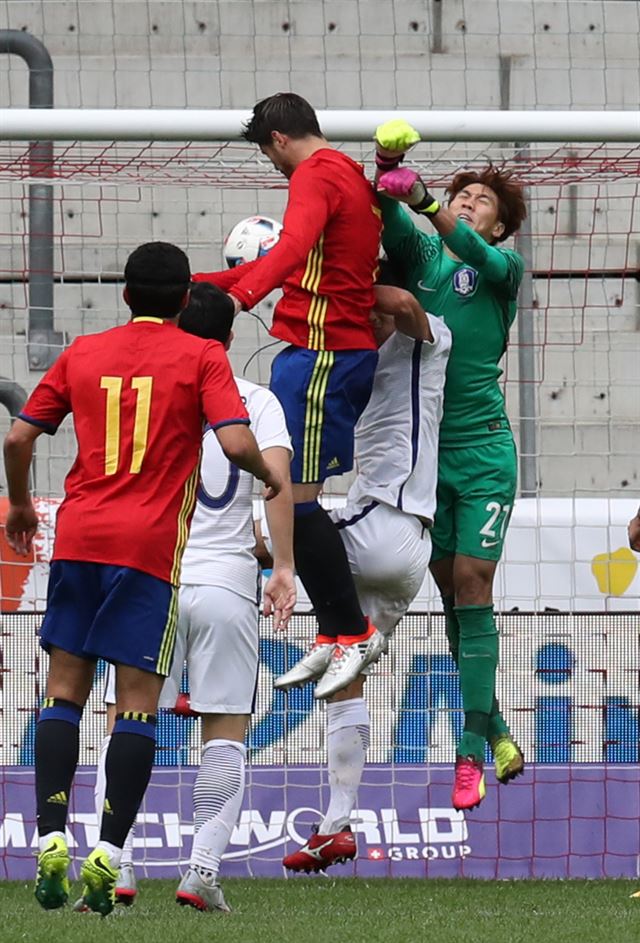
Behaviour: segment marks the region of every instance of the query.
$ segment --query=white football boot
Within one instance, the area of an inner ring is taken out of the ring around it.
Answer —
[[[316,700],[326,699],[346,687],[359,676],[364,668],[376,662],[387,648],[386,637],[375,628],[367,639],[347,645],[337,644],[329,665],[316,686],[314,694]]]
[[[183,876],[176,893],[176,902],[181,905],[190,906],[201,911],[220,911],[226,913],[231,913],[231,908],[227,905],[221,888],[216,882],[216,875],[206,875],[192,867]]]
[[[115,898],[117,903],[127,906],[132,904],[137,894],[137,882],[132,862],[128,862],[120,865],[118,877],[115,887]]]
[[[293,687],[301,686],[322,676],[329,666],[336,647],[336,643],[326,643],[314,642],[309,651],[287,672],[275,679],[274,688],[281,690],[287,690]]]

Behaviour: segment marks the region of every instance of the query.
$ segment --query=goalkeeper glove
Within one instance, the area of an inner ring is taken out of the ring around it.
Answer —
[[[376,149],[375,164],[383,172],[397,168],[404,158],[406,152],[420,140],[420,134],[409,124],[403,119],[394,119],[384,123],[377,128],[375,133]]]
[[[407,168],[398,168],[382,174],[378,181],[378,189],[393,198],[407,203],[414,212],[431,217],[435,216],[440,209],[440,205],[433,195],[429,193],[418,174]]]

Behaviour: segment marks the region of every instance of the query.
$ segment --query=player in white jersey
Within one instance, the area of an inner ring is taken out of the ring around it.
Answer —
[[[178,696],[185,662],[189,681],[189,701],[186,709],[202,716],[202,761],[194,786],[194,841],[188,870],[183,877],[176,894],[176,902],[204,910],[230,911],[218,882],[218,868],[241,808],[244,791],[246,729],[253,707],[259,662],[258,613],[260,574],[254,551],[252,476],[228,462],[218,444],[213,429],[204,431],[200,483],[189,537],[182,562],[177,635],[172,670],[163,687],[159,706],[172,709],[179,702],[183,711],[185,699]],[[260,449],[278,469],[286,485],[266,509],[269,528],[276,536],[273,572],[264,589],[264,614],[274,614],[274,628],[285,629],[296,601],[292,548],[293,508],[289,478],[291,445],[282,408],[272,392],[240,378],[235,378]],[[224,317],[226,307],[219,304],[226,296],[211,284],[194,285],[190,303],[181,316],[180,326],[189,332],[230,345],[232,320]],[[108,701],[114,692],[108,691],[104,699]]]
[[[420,588],[427,570],[431,549],[429,531],[435,514],[438,443],[446,368],[452,337],[444,322],[424,312],[414,297],[399,288],[380,286],[376,289],[377,305],[372,317],[379,346],[379,358],[370,399],[356,427],[355,446],[357,476],[349,491],[346,506],[330,512],[342,536],[360,600],[376,626],[389,639]],[[292,670],[275,681],[276,688],[288,688],[305,682],[321,673],[315,696],[329,697],[327,708],[328,773],[330,785],[330,803],[318,830],[301,849],[283,859],[284,866],[295,871],[323,871],[328,865],[355,857],[357,844],[348,824],[356,799],[369,740],[369,715],[363,692],[366,671],[344,687],[344,677],[350,677],[352,651],[336,646],[315,646]]]

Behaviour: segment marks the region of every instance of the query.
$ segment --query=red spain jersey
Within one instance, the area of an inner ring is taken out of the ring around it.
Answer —
[[[53,559],[94,562],[135,568],[177,585],[179,581],[180,565],[195,501],[204,418],[214,427],[249,421],[222,345],[187,334],[172,323],[154,318],[139,318],[102,333],[77,338],[46,373],[26,403],[19,417],[53,434],[68,412],[73,414],[78,453],[65,481],[65,496],[58,512]]]
[[[194,281],[210,281],[233,294],[245,308],[251,308],[275,288],[282,287],[283,296],[276,306],[270,334],[288,343],[313,350],[377,349],[369,318],[374,302],[374,283],[377,272],[381,227],[381,213],[371,185],[365,178],[362,166],[335,149],[322,148],[299,164],[290,178],[288,200],[279,241],[263,259],[224,272],[201,273],[194,276]]]

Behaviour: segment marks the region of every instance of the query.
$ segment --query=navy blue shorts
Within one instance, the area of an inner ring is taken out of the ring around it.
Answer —
[[[294,483],[319,483],[334,475],[340,475],[352,469],[354,449],[354,428],[369,399],[378,357],[377,350],[316,351],[290,346],[276,356],[272,365],[270,388],[283,407],[294,452],[290,474]]]
[[[46,651],[56,647],[79,657],[95,660],[100,657],[110,662],[119,663],[162,675],[169,674],[175,642],[177,621],[177,588],[168,582],[136,569],[98,563],[55,560],[50,567],[46,613],[40,629],[40,644]]]

